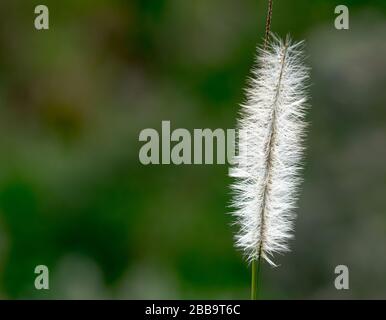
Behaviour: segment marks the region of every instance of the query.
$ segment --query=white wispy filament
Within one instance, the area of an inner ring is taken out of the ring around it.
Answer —
[[[230,169],[230,175],[236,179],[232,187],[234,196],[232,204],[235,209],[234,215],[239,226],[239,232],[236,236],[236,247],[243,250],[248,261],[257,260],[260,256],[273,266],[272,255],[276,252],[280,253],[289,251],[288,241],[292,236],[295,209],[299,185],[301,181],[299,174],[301,168],[300,164],[303,152],[303,141],[305,129],[305,123],[304,119],[306,106],[305,82],[308,77],[308,69],[304,66],[302,58],[303,54],[301,43],[292,43],[288,37],[284,42],[276,38],[272,40],[267,49],[259,49],[257,60],[257,66],[254,70],[250,85],[247,91],[247,102],[242,105],[241,115],[238,124],[239,133],[238,154],[235,160],[236,165]]]

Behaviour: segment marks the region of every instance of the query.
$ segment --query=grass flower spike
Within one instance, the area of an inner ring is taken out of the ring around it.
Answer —
[[[305,88],[305,83],[308,77],[308,70],[303,63],[302,43],[294,43],[287,37],[285,41],[271,36],[271,40],[263,48],[258,50],[257,65],[253,71],[253,75],[247,92],[247,102],[243,105],[238,123],[239,134],[238,151],[236,158],[236,165],[231,168],[230,175],[236,179],[232,185],[234,214],[239,231],[236,237],[236,246],[244,252],[247,260],[253,262],[263,259],[272,265],[276,265],[271,257],[276,253],[282,253],[289,250],[288,241],[292,236],[293,226],[297,196],[301,180],[299,176],[303,151],[303,141],[306,124],[304,120],[307,103]]]

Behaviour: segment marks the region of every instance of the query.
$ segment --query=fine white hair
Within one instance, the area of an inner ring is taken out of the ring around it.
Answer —
[[[248,262],[262,258],[272,265],[276,265],[272,260],[272,254],[289,251],[288,240],[293,237],[293,223],[296,216],[295,210],[299,187],[301,180],[300,176],[301,162],[304,148],[303,143],[305,132],[305,112],[307,108],[306,81],[308,77],[308,69],[304,66],[302,43],[294,43],[287,37],[285,42],[273,36],[266,49],[258,49],[257,65],[252,71],[252,75],[247,92],[247,102],[241,105],[240,119],[238,121],[239,139],[235,164],[230,170],[230,176],[234,178],[234,182],[231,186],[233,193],[232,205],[234,210],[235,223],[239,226],[239,230],[235,237],[235,246],[243,251]]]

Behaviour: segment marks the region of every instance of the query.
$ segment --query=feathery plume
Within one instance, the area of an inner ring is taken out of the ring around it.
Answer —
[[[292,43],[288,36],[284,42],[272,35],[269,43],[262,49],[258,49],[257,66],[253,71],[253,75],[247,93],[247,103],[241,106],[241,116],[238,122],[239,135],[238,152],[236,159],[236,165],[230,169],[230,176],[236,178],[231,187],[234,195],[232,205],[236,209],[233,214],[240,229],[236,237],[236,246],[244,251],[247,261],[251,262],[264,259],[270,264],[276,266],[271,257],[275,253],[281,253],[289,251],[288,240],[292,237],[293,225],[298,190],[301,180],[299,176],[300,164],[303,152],[303,141],[306,124],[304,120],[306,105],[305,81],[308,77],[308,70],[304,65],[302,59],[303,54],[302,43]]]

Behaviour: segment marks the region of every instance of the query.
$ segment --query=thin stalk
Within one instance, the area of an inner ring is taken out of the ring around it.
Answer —
[[[256,260],[254,260],[252,261],[251,272],[251,300],[256,300],[257,296],[257,283],[256,274],[257,276],[256,269]]]
[[[271,26],[272,16],[273,0],[269,0],[268,3],[268,9],[266,19],[265,33],[264,42],[264,47],[263,45],[264,50],[265,50],[268,44],[269,37]]]
[[[267,142],[268,155],[267,156],[267,163],[266,167],[264,181],[265,179],[265,184],[262,203],[260,217],[261,217],[260,228],[260,241],[258,249],[258,257],[257,261],[253,259],[252,266],[252,275],[251,298],[252,300],[256,300],[258,295],[259,275],[261,267],[261,259],[263,252],[263,243],[265,228],[265,216],[266,202],[269,186],[271,179],[272,148],[275,143],[276,135],[275,125],[276,121],[276,107],[279,95],[281,89],[281,85],[283,74],[283,69],[285,64],[288,46],[288,40],[287,38],[284,47],[282,59],[281,63],[281,67],[275,98],[273,104],[272,119],[269,138]]]
[[[261,267],[261,256],[259,256],[257,260],[253,260],[252,263],[252,272],[251,295],[251,300],[256,300],[258,299],[260,279],[259,278]]]
[[[259,248],[259,252],[258,259],[252,261],[251,290],[251,300],[257,300],[258,295],[259,283],[259,276],[261,267],[262,245],[262,239],[260,241]],[[268,7],[266,19],[265,34],[264,41],[264,45],[263,47],[265,51],[268,44],[270,31],[271,27],[272,16],[273,0],[268,0]],[[260,240],[262,238],[264,231],[264,212],[262,212],[261,219],[262,219],[261,224],[261,234]],[[274,132],[273,127],[272,129],[271,135],[268,144],[269,149]],[[269,165],[271,155],[269,151],[267,170],[265,170],[269,172]],[[266,191],[265,189],[262,210],[264,210],[265,204]],[[272,125],[273,126],[275,119],[275,109],[274,111]],[[280,83],[282,74],[280,74],[279,86],[280,88]],[[277,96],[276,95],[275,102],[276,103]]]

